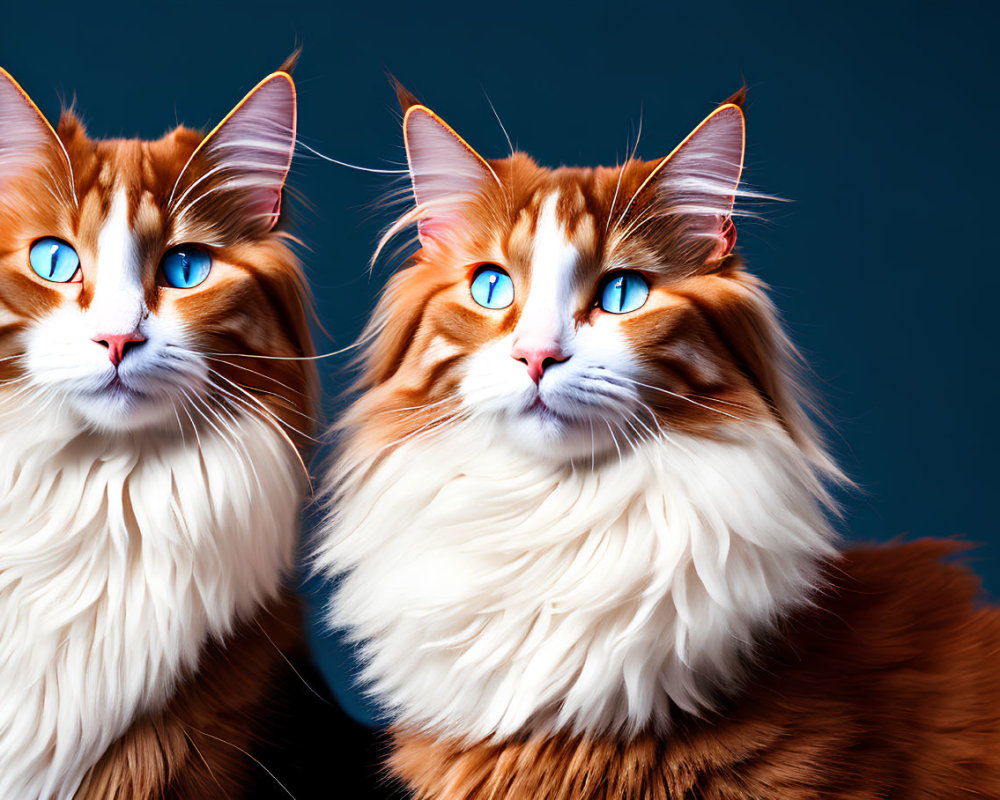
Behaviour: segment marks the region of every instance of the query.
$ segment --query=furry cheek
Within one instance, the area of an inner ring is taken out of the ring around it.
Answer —
[[[86,316],[77,306],[64,305],[52,313],[36,321],[27,331],[25,344],[25,363],[28,375],[35,384],[56,389],[73,387],[79,390],[97,390],[113,376],[114,369],[102,348],[91,340],[88,331]]]

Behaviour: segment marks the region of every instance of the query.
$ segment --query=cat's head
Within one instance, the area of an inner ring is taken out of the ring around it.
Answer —
[[[208,136],[180,127],[156,141],[90,139],[73,113],[65,111],[56,131],[15,81],[0,69],[0,394],[30,400],[42,425],[51,413],[72,415],[82,428],[113,431],[182,426],[195,419],[222,426],[232,413],[269,413],[300,427],[309,409],[314,370],[302,358],[312,354],[305,313],[308,299],[297,262],[278,230],[283,189],[295,145],[296,108],[294,84],[286,70],[267,76]]]
[[[498,160],[485,160],[439,117],[403,92],[404,138],[416,205],[388,231],[387,238],[416,223],[420,248],[409,265],[392,278],[368,330],[360,387],[365,393],[346,424],[362,426],[377,446],[462,420],[549,459],[580,459],[625,452],[635,442],[675,431],[711,436],[723,427],[764,420],[782,425],[810,456],[825,461],[788,371],[795,357],[760,283],[744,271],[734,249],[734,200],[739,197],[745,135],[742,93],[718,107],[668,156],[650,161],[630,159],[619,167],[546,169],[520,152]]]

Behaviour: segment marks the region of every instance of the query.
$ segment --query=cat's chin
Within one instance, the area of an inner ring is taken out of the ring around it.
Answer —
[[[570,417],[540,403],[520,413],[504,417],[504,436],[519,449],[547,461],[576,461],[599,462],[616,453],[614,441],[605,422],[601,419],[593,420]]]
[[[123,432],[172,428],[179,429],[180,424],[172,404],[167,400],[124,389],[113,389],[85,395],[76,395],[71,397],[68,405],[80,419],[84,427],[101,432]]]

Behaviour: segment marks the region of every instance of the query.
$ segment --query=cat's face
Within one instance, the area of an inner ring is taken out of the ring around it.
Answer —
[[[557,458],[600,457],[627,450],[635,441],[680,431],[709,435],[720,426],[775,414],[791,427],[797,422],[780,418],[787,399],[781,395],[782,343],[775,340],[771,308],[755,280],[743,272],[731,251],[735,236],[730,219],[743,161],[744,119],[739,105],[726,103],[666,159],[651,162],[629,161],[621,168],[544,170],[522,154],[487,163],[430,111],[416,104],[407,111],[404,128],[417,205],[397,226],[418,222],[421,248],[412,265],[394,276],[373,322],[362,385],[370,390],[358,409],[371,419],[364,427],[383,443],[463,420],[536,453]]]
[[[102,430],[133,430],[152,426],[182,429],[182,421],[206,419],[221,427],[232,411],[306,409],[311,370],[293,362],[257,359],[253,356],[305,356],[311,352],[303,312],[305,298],[297,263],[272,229],[278,218],[282,190],[295,142],[295,95],[289,76],[279,71],[261,83],[208,138],[181,127],[157,141],[91,141],[73,115],[65,114],[56,134],[13,80],[0,72],[0,392],[28,398],[47,413],[71,413],[85,427]]]

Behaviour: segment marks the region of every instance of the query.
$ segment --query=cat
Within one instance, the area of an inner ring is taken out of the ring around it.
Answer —
[[[0,70],[0,683],[0,797],[16,800],[87,798],[234,798],[242,796],[249,749],[289,648],[298,641],[299,608],[284,588],[298,543],[299,509],[309,483],[302,463],[311,428],[317,382],[307,318],[310,302],[303,275],[282,227],[282,195],[296,140],[296,97],[290,71],[295,58],[260,82],[208,136],[180,126],[156,141],[90,139],[75,113],[65,110],[56,131],[10,75]]]
[[[418,798],[664,799],[1000,797],[1000,613],[974,605],[977,580],[953,560],[957,544],[929,541],[840,552],[833,491],[846,482],[812,421],[797,354],[761,281],[747,271],[735,247],[738,198],[757,196],[740,188],[745,136],[743,91],[718,107],[665,158],[610,167],[545,169],[521,151],[496,161],[483,158],[443,120],[400,87],[405,147],[415,204],[392,225],[379,246],[416,224],[417,252],[389,282],[362,337],[356,398],[336,425],[340,449],[325,478],[329,510],[318,536],[317,564],[337,578],[329,619],[359,645],[363,682],[393,722],[389,771]]]

